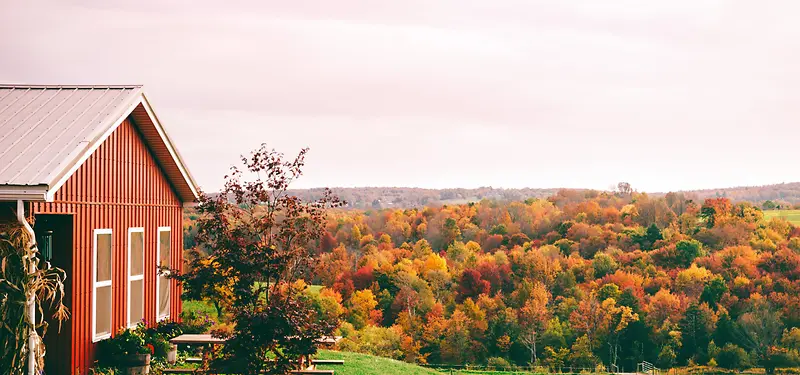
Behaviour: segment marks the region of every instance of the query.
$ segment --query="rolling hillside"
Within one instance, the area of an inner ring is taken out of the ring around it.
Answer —
[[[531,198],[548,198],[563,189],[558,188],[536,189],[531,188],[517,189],[509,189],[486,187],[474,189],[430,189],[399,187],[361,187],[357,188],[332,188],[335,194],[349,203],[347,208],[364,209],[405,208],[417,208],[425,206],[450,205],[477,202],[483,199],[506,201],[521,201]],[[800,203],[800,182],[770,185],[683,191],[688,197],[697,200],[703,200],[707,198],[725,197],[735,202],[740,201],[752,202],[758,205],[768,200],[791,205]],[[312,200],[321,197],[324,189],[297,189],[290,192],[305,200]],[[663,196],[667,192],[652,192],[652,196]]]

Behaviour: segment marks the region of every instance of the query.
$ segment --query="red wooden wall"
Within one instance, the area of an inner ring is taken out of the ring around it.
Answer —
[[[145,227],[145,319],[152,324],[155,320],[156,278],[158,227],[171,227],[171,265],[182,267],[183,236],[182,231],[182,204],[130,119],[124,121],[57,192],[53,202],[32,203],[34,214],[73,214],[73,272],[67,276],[72,287],[70,329],[72,337],[69,353],[59,353],[58,348],[48,348],[50,354],[69,356],[59,361],[74,374],[86,374],[94,361],[95,346],[92,342],[92,250],[94,229],[109,228],[113,229],[112,320],[112,331],[125,326],[127,318],[127,229],[133,227]],[[181,311],[180,290],[174,279],[171,286],[170,318],[176,319]]]

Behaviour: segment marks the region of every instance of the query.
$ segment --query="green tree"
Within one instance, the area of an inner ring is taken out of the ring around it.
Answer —
[[[686,268],[689,267],[696,258],[701,255],[702,251],[702,244],[695,240],[681,240],[676,245],[676,262],[678,267]]]
[[[708,353],[706,353],[714,328],[713,316],[710,308],[693,303],[686,310],[683,317],[680,322],[682,344],[680,348],[681,360],[684,361],[692,360],[696,363],[704,363],[708,361]]]
[[[735,343],[737,339],[736,338],[738,327],[736,326],[736,322],[732,321],[728,313],[724,313],[719,316],[716,328],[713,335],[713,339],[715,343],[719,346],[723,346],[729,343]]]
[[[728,288],[724,280],[721,276],[715,276],[708,281],[704,287],[703,291],[700,297],[701,301],[706,303],[714,309],[720,301],[722,297],[728,290]]]
[[[610,274],[616,271],[619,266],[617,262],[614,259],[614,258],[607,254],[598,252],[594,256],[592,264],[594,269],[595,275],[594,273],[595,278],[601,278],[606,275]]]
[[[599,361],[593,352],[590,344],[590,340],[588,336],[584,335],[578,338],[572,346],[569,357],[569,360],[572,366],[582,368],[594,368]]]
[[[667,369],[673,368],[676,363],[677,355],[674,349],[671,345],[665,345],[661,350],[658,355],[657,361],[657,365],[662,368]]]
[[[750,367],[749,358],[746,351],[740,347],[732,343],[728,343],[722,348],[717,356],[716,361],[719,367],[728,369],[743,370]]]

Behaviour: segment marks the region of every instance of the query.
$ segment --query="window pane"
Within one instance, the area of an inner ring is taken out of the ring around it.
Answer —
[[[166,266],[170,266],[170,243],[171,233],[167,231],[168,232],[159,232],[159,258],[160,264]]]
[[[158,289],[159,296],[158,300],[159,304],[158,309],[158,316],[165,316],[169,314],[170,293],[169,284],[169,279],[163,276],[159,276],[159,291]]]
[[[111,286],[105,286],[96,288],[96,325],[95,336],[111,333]]]
[[[111,280],[112,266],[111,260],[112,252],[112,234],[97,234],[97,265],[96,263],[97,270],[97,281],[106,281]]]
[[[144,298],[143,280],[134,280],[130,282],[130,323],[135,324],[139,322],[144,318],[143,314],[144,308],[143,304]]]
[[[130,275],[141,275],[144,273],[143,266],[143,254],[144,250],[143,233],[141,232],[132,232],[130,240],[130,257],[131,255],[130,263]]]

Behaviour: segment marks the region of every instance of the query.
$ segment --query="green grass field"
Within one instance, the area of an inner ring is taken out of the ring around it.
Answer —
[[[217,314],[216,310],[211,303],[206,301],[188,300],[182,300],[182,310],[187,313],[192,312],[199,314],[207,313],[211,318],[217,319]]]
[[[375,375],[392,374],[415,375],[439,375],[442,373],[433,370],[395,360],[356,353],[321,350],[317,358],[321,359],[340,360],[344,360],[344,365],[317,366],[319,369],[334,370],[336,375]]]
[[[316,358],[320,359],[339,360],[344,360],[344,365],[338,365],[318,366],[318,369],[327,370],[334,370],[335,375],[376,375],[391,374],[414,375],[441,375],[445,374],[472,375],[532,375],[536,373],[521,371],[502,371],[480,370],[437,370],[423,367],[391,359],[356,353],[325,350],[321,350]]]
[[[800,210],[768,210],[764,212],[764,217],[767,221],[775,217],[780,217],[785,219],[794,225],[800,226]]]

